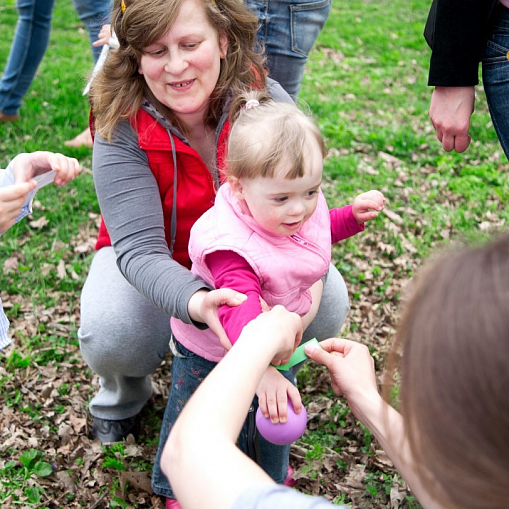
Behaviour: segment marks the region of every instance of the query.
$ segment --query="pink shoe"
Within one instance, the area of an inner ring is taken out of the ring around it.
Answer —
[[[298,483],[298,481],[293,479],[292,477],[295,472],[293,468],[289,465],[288,468],[287,475],[283,485],[290,487],[295,487]]]
[[[181,509],[181,507],[178,501],[175,499],[170,498],[166,497],[166,509]]]

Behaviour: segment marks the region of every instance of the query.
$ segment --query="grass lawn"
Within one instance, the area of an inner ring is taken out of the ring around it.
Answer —
[[[125,443],[106,449],[88,439],[87,403],[97,388],[97,381],[80,356],[76,333],[79,323],[79,297],[93,254],[99,216],[91,171],[91,149],[67,149],[62,143],[82,131],[87,122],[88,102],[81,94],[92,60],[87,34],[78,21],[70,0],[56,2],[50,45],[20,112],[22,119],[14,124],[0,124],[0,165],[4,166],[16,153],[41,149],[61,152],[78,158],[84,169],[81,176],[62,190],[50,185],[39,192],[33,214],[0,238],[0,289],[15,341],[0,356],[0,506],[4,507],[114,507],[163,508],[161,501],[150,490],[150,474],[169,385],[169,357],[154,376],[155,394],[144,411],[143,432],[138,443]],[[310,58],[300,99],[316,116],[330,147],[323,188],[331,207],[349,203],[359,192],[379,188],[389,199],[387,211],[367,226],[366,231],[334,248],[334,260],[348,286],[352,307],[341,335],[369,344],[381,375],[385,355],[396,328],[405,287],[425,258],[451,242],[478,241],[504,229],[509,216],[506,204],[509,196],[508,163],[496,139],[481,86],[477,90],[476,110],[471,123],[472,144],[465,154],[444,153],[427,116],[431,90],[426,86],[429,52],[422,35],[429,2],[425,0],[355,0],[334,3],[331,16]],[[351,503],[353,507],[418,507],[414,498],[370,433],[355,420],[343,401],[332,395],[325,370],[307,364],[299,375],[299,387],[310,417],[306,434],[292,446],[291,461],[298,473],[300,491],[323,495],[337,503]],[[5,65],[17,17],[14,0],[4,0],[0,6],[0,73]]]

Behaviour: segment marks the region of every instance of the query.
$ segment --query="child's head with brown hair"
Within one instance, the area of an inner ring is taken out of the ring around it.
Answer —
[[[446,496],[445,506],[491,509],[507,507],[509,472],[509,236],[505,234],[497,241],[484,247],[474,248],[448,253],[421,273],[414,293],[406,309],[398,335],[399,342],[403,345],[403,356],[400,364],[401,376],[401,410],[407,426],[413,456],[430,486],[437,486],[437,496]]]
[[[318,128],[313,121],[294,105],[273,101],[264,91],[250,91],[238,96],[231,109],[232,126],[229,137],[225,174],[234,193],[241,203],[264,229],[274,234],[286,236],[294,234],[311,217],[317,206],[320,186],[322,181],[323,163],[326,152],[324,141]]]

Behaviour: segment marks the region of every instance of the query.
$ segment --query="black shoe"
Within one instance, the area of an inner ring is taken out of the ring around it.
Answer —
[[[92,434],[92,438],[98,438],[102,444],[107,445],[116,442],[120,442],[127,438],[128,434],[132,434],[137,441],[140,429],[140,415],[138,414],[127,419],[115,420],[102,419],[97,417],[93,417]]]

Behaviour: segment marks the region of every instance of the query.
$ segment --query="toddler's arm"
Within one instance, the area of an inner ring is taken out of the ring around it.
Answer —
[[[352,236],[364,230],[364,223],[369,220],[375,218],[384,207],[385,197],[381,192],[373,190],[357,196],[354,200],[353,204],[338,208],[331,209],[329,212],[331,224],[332,243],[336,243]]]
[[[239,307],[222,306],[218,312],[219,318],[231,343],[235,343],[245,325],[258,316],[262,311],[260,300],[262,290],[257,276],[247,261],[237,253],[230,251],[217,251],[206,256],[206,262],[213,276],[216,288],[229,288],[246,295],[247,299]]]
[[[329,212],[331,227],[332,242],[333,244],[350,237],[364,230],[364,224],[359,224],[353,214],[353,205],[348,205],[343,207],[331,209]]]
[[[246,300],[237,307],[223,306],[218,310],[219,319],[232,345],[236,342],[245,326],[263,312],[261,299],[263,299],[261,286],[258,277],[245,259],[237,253],[230,251],[217,251],[206,256],[206,262],[214,278],[214,284],[216,288],[228,288],[247,296]],[[312,320],[317,311],[321,296],[322,285],[321,280],[312,291],[313,303],[316,297],[316,310],[314,304],[306,316]],[[294,349],[279,353],[272,361],[275,366],[287,361],[299,343],[295,343]],[[303,316],[303,324],[310,323],[305,321]]]
[[[307,315],[302,316],[302,320],[303,330],[305,330],[315,318],[319,308],[323,291],[324,284],[321,278],[320,280],[313,284],[310,289],[312,300],[311,309],[305,314]]]
[[[247,261],[241,256],[231,251],[217,251],[207,256],[206,262],[213,275],[215,288],[229,288],[247,296],[246,300],[237,307],[223,306],[218,310],[219,319],[232,345],[236,342],[244,327],[262,313],[262,290],[257,276]],[[294,349],[279,353],[272,361],[275,366],[287,361],[299,343],[295,343]]]

